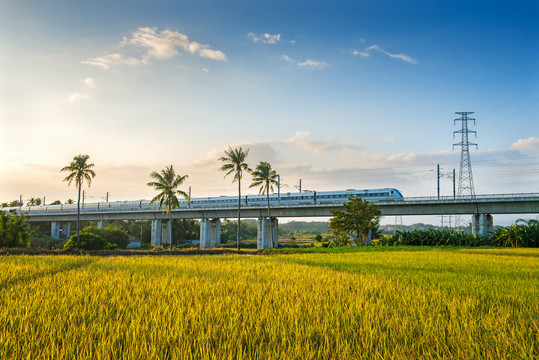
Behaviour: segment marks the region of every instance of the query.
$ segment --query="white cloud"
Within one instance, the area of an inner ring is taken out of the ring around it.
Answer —
[[[94,79],[90,78],[86,78],[84,81],[84,84],[89,87],[93,87],[95,86],[95,82]]]
[[[256,35],[256,34],[251,32],[247,34],[247,37],[254,42],[257,43],[259,42],[267,44],[276,44],[284,40],[282,39],[280,34],[273,34],[265,33],[260,35]],[[295,43],[295,41],[286,41],[291,43]]]
[[[184,34],[166,29],[158,33],[157,28],[142,27],[133,33],[130,38],[124,37],[120,44],[120,48],[129,47],[140,48],[146,51],[139,58],[131,57],[126,57],[120,53],[108,54],[104,56],[82,61],[83,64],[101,67],[105,69],[109,69],[111,65],[124,65],[133,66],[149,64],[153,60],[161,60],[171,58],[177,55],[179,48],[185,52],[218,61],[227,61],[227,57],[222,51],[209,48],[209,46],[192,41]]]
[[[332,144],[326,143],[318,141],[314,141],[307,138],[309,137],[309,132],[298,131],[291,139],[284,140],[283,143],[311,152],[316,153],[322,153],[332,151],[338,149]]]
[[[72,94],[67,97],[67,101],[71,104],[82,101],[88,100],[89,98],[89,96],[85,94],[79,93],[75,93],[73,94]]]
[[[329,64],[325,62],[308,59],[302,62],[299,62],[285,54],[284,54],[280,57],[285,61],[293,64],[297,64],[300,67],[304,68],[317,69],[323,69],[329,66]]]
[[[539,138],[531,137],[527,139],[520,139],[516,142],[511,145],[510,148],[514,150],[524,151],[535,152],[539,152]]]
[[[298,62],[298,66],[305,68],[319,69],[323,69],[329,66],[329,64],[325,62],[321,61],[311,60],[312,59],[308,59],[302,62]]]
[[[353,55],[357,56],[366,57],[370,57],[370,52],[374,50],[382,53],[392,58],[395,58],[400,59],[409,63],[416,64],[419,62],[415,59],[407,55],[403,54],[393,54],[389,52],[386,51],[377,45],[375,44],[368,47],[363,51],[358,51],[360,50],[355,49],[351,51]]]
[[[354,49],[353,51],[352,49],[352,54],[356,56],[366,57],[370,57],[370,54],[368,52],[364,52]]]
[[[291,63],[297,63],[287,55],[285,54],[284,54],[280,57],[284,60]]]

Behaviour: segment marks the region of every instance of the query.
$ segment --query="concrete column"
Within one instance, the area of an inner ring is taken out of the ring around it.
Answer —
[[[65,224],[61,226],[62,233],[62,237],[66,239],[69,239],[70,235],[70,223],[65,223]]]
[[[159,246],[161,245],[162,225],[161,221],[157,219],[152,220],[151,239],[151,245],[154,246]]]
[[[474,214],[472,217],[472,231],[474,235],[479,236],[487,236],[489,231],[493,231],[493,219],[492,215],[488,214]]]
[[[97,223],[97,228],[99,228],[100,229],[105,227],[105,221],[101,220],[100,219]]]
[[[210,243],[210,247],[213,248],[220,247],[220,220],[221,219],[217,218],[211,220],[211,228]]]
[[[494,231],[493,218],[494,217],[490,214],[486,214],[486,220],[487,234]]]
[[[203,218],[200,222],[200,249],[206,249],[211,248],[220,247],[220,219],[211,219]]]
[[[164,230],[163,243],[166,244],[171,244],[172,234],[172,225],[171,221],[166,221],[163,226]]]
[[[482,214],[473,214],[472,217],[472,234],[476,235],[480,235],[480,215]]]
[[[54,221],[52,222],[51,223],[51,237],[57,239],[59,239],[60,231],[60,224]]]
[[[272,222],[273,244],[270,244],[269,228],[269,224],[268,219],[264,217],[260,217],[258,220],[257,243],[257,249],[278,248],[278,222],[277,218],[272,218]]]

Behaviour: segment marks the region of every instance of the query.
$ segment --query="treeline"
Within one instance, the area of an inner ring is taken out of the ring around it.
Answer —
[[[408,232],[403,232],[397,231],[394,236],[380,238],[374,243],[383,246],[411,245],[424,246],[482,246],[505,247],[539,247],[539,220],[527,220],[519,219],[516,223],[508,227],[498,227],[494,232],[490,233],[486,236],[477,236],[467,232],[457,232],[446,230],[441,231],[432,229],[424,230],[415,230]]]

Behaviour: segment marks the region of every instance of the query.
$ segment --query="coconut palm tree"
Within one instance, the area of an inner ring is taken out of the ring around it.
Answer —
[[[180,208],[180,204],[176,195],[180,195],[188,201],[190,201],[188,194],[177,188],[187,179],[188,175],[181,176],[175,174],[175,170],[171,164],[159,173],[155,171],[149,175],[156,181],[147,183],[147,185],[153,188],[160,192],[150,201],[150,204],[159,203],[159,210],[161,210],[162,206],[166,206],[166,212],[169,216],[171,233],[170,244],[171,250],[173,245],[172,228],[172,223],[171,210],[174,208]]]
[[[81,188],[84,181],[86,181],[89,188],[92,180],[95,176],[95,172],[91,169],[94,167],[94,164],[87,163],[90,155],[79,155],[74,157],[72,162],[67,166],[61,169],[61,171],[66,171],[70,172],[68,176],[63,180],[68,182],[69,187],[73,181],[78,188],[77,215],[77,245],[80,245],[80,206]]]
[[[240,228],[241,206],[241,181],[244,171],[251,172],[251,170],[245,162],[245,160],[249,152],[248,148],[245,152],[242,147],[233,149],[229,146],[227,150],[225,150],[225,155],[217,160],[225,162],[224,163],[221,168],[221,171],[226,171],[225,177],[231,174],[235,175],[234,176],[232,182],[238,182],[238,210],[237,233],[237,249],[240,250]]]
[[[268,215],[269,224],[270,242],[270,248],[273,248],[273,236],[271,222],[271,215],[269,197],[269,193],[272,192],[273,194],[273,186],[278,184],[278,180],[277,182],[278,175],[275,170],[272,169],[270,163],[261,161],[252,173],[253,181],[249,188],[260,186],[259,193],[260,195],[266,194],[267,199]]]

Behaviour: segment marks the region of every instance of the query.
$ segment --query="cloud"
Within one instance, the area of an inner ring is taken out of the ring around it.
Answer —
[[[323,69],[329,66],[329,64],[325,62],[312,60],[310,59],[308,59],[302,62],[298,62],[298,66],[306,68],[321,69]]]
[[[291,139],[284,140],[283,143],[311,152],[316,153],[322,153],[331,151],[336,150],[335,146],[331,144],[318,141],[315,141],[308,139],[309,135],[309,132],[298,131]]]
[[[275,44],[282,42],[286,42],[288,43],[295,44],[295,40],[288,41],[281,38],[281,34],[272,34],[266,33],[258,35],[252,32],[251,32],[247,34],[247,37],[251,40],[256,43]]]
[[[308,59],[304,61],[300,62],[297,61],[285,54],[284,54],[280,57],[285,61],[293,64],[297,64],[299,67],[304,68],[315,69],[319,69],[321,70],[329,66],[329,64],[325,62]]]
[[[84,84],[89,87],[93,87],[95,86],[95,82],[94,79],[90,78],[86,78],[84,81]]]
[[[527,139],[520,139],[516,142],[511,145],[510,149],[522,151],[533,152],[539,152],[539,138],[531,137]]]
[[[392,58],[400,59],[409,63],[416,64],[419,62],[415,59],[407,55],[403,54],[393,54],[389,52],[386,51],[377,45],[375,44],[368,47],[363,51],[358,51],[360,50],[355,49],[351,51],[353,55],[358,56],[365,57],[370,57],[370,52],[374,50],[382,53]]]
[[[285,54],[284,54],[280,57],[287,62],[293,63],[295,64],[296,62],[287,55]]]
[[[67,101],[71,104],[82,101],[88,100],[89,98],[89,96],[85,94],[79,93],[75,93],[73,94],[72,94],[67,97]]]
[[[150,63],[154,60],[162,60],[171,58],[178,55],[179,51],[218,61],[227,61],[227,57],[222,51],[209,48],[209,46],[191,40],[184,34],[174,31],[168,29],[158,32],[156,28],[142,27],[133,33],[130,38],[126,37],[119,43],[120,48],[125,48],[129,47],[142,49],[146,51],[139,58],[126,56],[120,53],[107,54],[103,56],[82,61],[83,64],[101,67],[104,69],[109,69],[111,65],[125,65],[129,66],[146,65]]]

